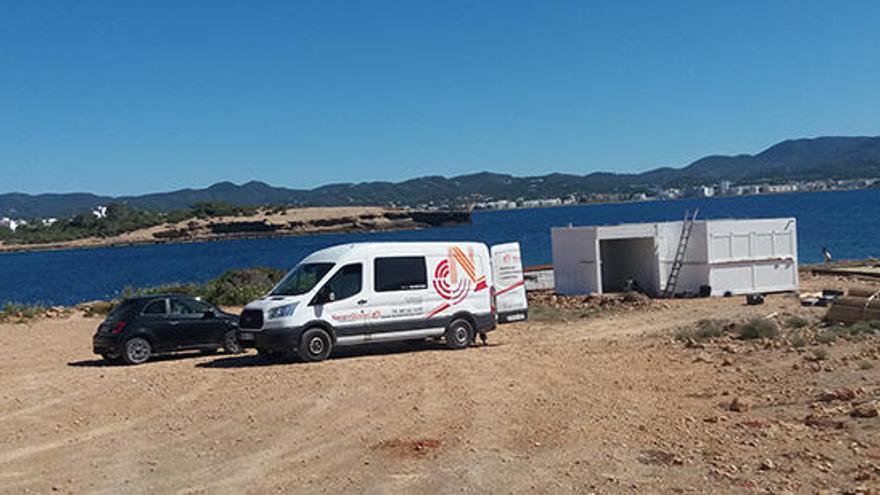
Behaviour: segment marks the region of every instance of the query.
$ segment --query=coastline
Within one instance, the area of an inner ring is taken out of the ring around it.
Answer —
[[[273,214],[262,214],[246,217],[219,217],[187,221],[150,227],[107,238],[92,237],[54,243],[30,244],[12,244],[0,243],[0,254],[148,245],[181,244],[244,239],[256,239],[305,236],[322,234],[379,232],[417,230],[435,227],[467,224],[471,222],[471,211],[444,210],[430,211],[393,209],[378,207],[318,207],[293,209]]]

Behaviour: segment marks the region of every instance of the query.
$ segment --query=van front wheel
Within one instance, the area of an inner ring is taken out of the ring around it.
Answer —
[[[301,359],[308,362],[314,362],[321,361],[329,357],[332,350],[332,341],[328,333],[324,330],[320,328],[310,328],[303,333],[298,349],[298,353]]]
[[[474,336],[474,330],[472,324],[466,319],[460,318],[451,322],[447,328],[445,334],[445,339],[447,347],[451,349],[462,349],[467,347],[472,343]]]

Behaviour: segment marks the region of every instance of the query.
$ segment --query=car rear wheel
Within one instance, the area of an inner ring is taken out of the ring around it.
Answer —
[[[445,335],[446,346],[451,349],[461,349],[466,348],[472,343],[474,336],[474,330],[472,324],[466,319],[460,318],[451,322],[446,330]]]
[[[332,342],[328,333],[324,330],[320,328],[312,328],[305,331],[301,338],[298,350],[299,357],[304,361],[313,362],[321,361],[329,357],[332,350]]]
[[[243,352],[243,349],[236,335],[235,330],[227,332],[224,336],[223,341],[223,347],[225,352],[229,354],[238,354]]]
[[[150,357],[152,353],[152,349],[150,343],[146,339],[139,337],[135,337],[126,341],[123,350],[122,356],[125,362],[129,364],[141,364],[147,361]]]

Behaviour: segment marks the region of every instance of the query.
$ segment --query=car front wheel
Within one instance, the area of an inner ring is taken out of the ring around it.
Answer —
[[[152,353],[152,349],[150,343],[146,339],[139,337],[135,337],[126,341],[124,347],[122,356],[125,362],[129,364],[141,364],[147,361],[150,357]]]
[[[328,333],[324,330],[320,328],[312,328],[305,331],[301,338],[298,350],[299,357],[305,361],[310,362],[315,362],[324,360],[329,356],[332,350],[332,341]]]
[[[229,354],[238,354],[244,351],[236,335],[235,330],[227,332],[224,336],[223,341],[223,347],[225,352]]]

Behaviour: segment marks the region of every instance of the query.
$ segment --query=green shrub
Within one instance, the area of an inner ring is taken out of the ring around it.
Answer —
[[[828,350],[823,348],[819,348],[812,351],[812,356],[813,360],[818,361],[822,361],[827,359],[829,355]]]
[[[834,342],[838,339],[840,335],[840,331],[836,330],[828,329],[816,335],[815,339],[817,343],[824,344],[828,344]]]
[[[204,286],[201,296],[214,304],[232,306],[243,305],[265,294],[278,283],[285,273],[278,269],[263,267],[227,271],[219,277],[208,282]]]
[[[39,316],[45,314],[47,307],[41,304],[21,304],[10,302],[6,302],[0,310],[0,321],[25,321]]]
[[[791,345],[796,348],[802,348],[806,346],[808,342],[806,338],[802,335],[795,335],[791,340]]]
[[[803,317],[797,315],[793,315],[786,319],[785,324],[788,328],[798,329],[803,328],[809,325],[809,320]]]
[[[874,369],[874,365],[871,361],[865,360],[864,360],[859,363],[859,369],[864,370]]]
[[[690,326],[680,328],[676,331],[674,336],[676,340],[683,341],[702,341],[722,337],[726,332],[731,323],[727,320],[717,319],[702,319]]]
[[[97,301],[95,302],[86,304],[81,306],[85,317],[96,317],[100,316],[102,317],[106,316],[115,308],[117,303],[114,301]]]
[[[723,336],[729,324],[728,320],[710,319],[701,319],[696,324],[696,336],[702,339],[717,338]]]
[[[267,293],[283,277],[285,272],[274,268],[256,267],[257,268],[229,270],[219,277],[202,284],[174,284],[145,288],[126,287],[122,292],[122,297],[126,298],[156,294],[183,294],[202,298],[214,304],[225,306],[241,306]]]
[[[737,326],[737,332],[741,338],[749,340],[753,339],[772,338],[776,338],[779,334],[779,330],[775,322],[769,319],[763,318],[755,318]]]
[[[869,323],[864,321],[860,321],[853,324],[846,328],[850,336],[872,335],[875,333],[875,328]]]

